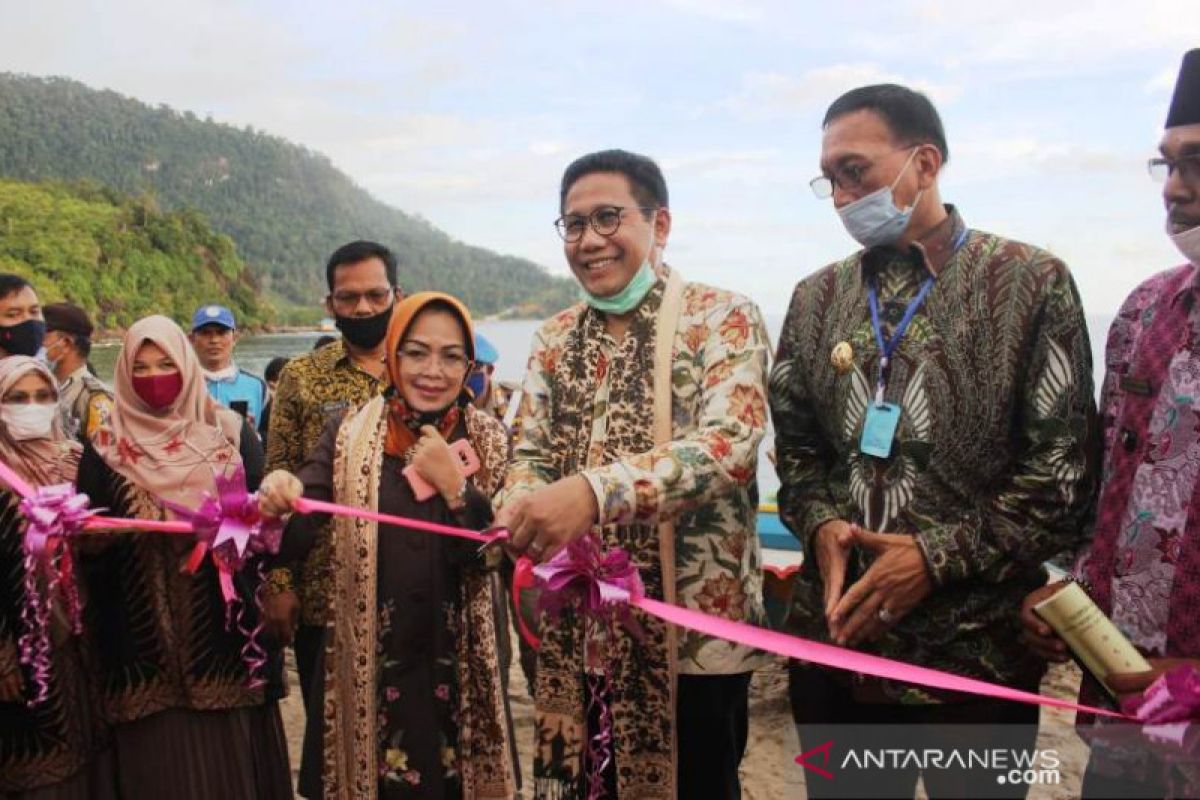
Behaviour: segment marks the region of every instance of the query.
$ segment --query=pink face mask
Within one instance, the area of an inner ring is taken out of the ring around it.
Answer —
[[[133,388],[139,397],[153,409],[160,410],[170,406],[180,394],[182,387],[182,374],[178,371],[170,373],[147,376],[132,376],[132,382]]]

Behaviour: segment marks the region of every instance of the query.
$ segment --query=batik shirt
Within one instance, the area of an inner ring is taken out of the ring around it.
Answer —
[[[1079,297],[1067,267],[1044,250],[967,228],[950,206],[948,218],[912,249],[877,248],[826,267],[797,285],[784,326],[770,387],[779,476],[781,518],[805,546],[806,566],[797,575],[789,624],[802,636],[828,640],[822,585],[810,538],[827,520],[844,519],[874,531],[914,535],[927,567],[934,591],[879,639],[862,647],[892,658],[1003,683],[1035,686],[1042,667],[1020,642],[1017,610],[1024,595],[1045,580],[1040,563],[1077,545],[1093,499],[1095,479],[1094,408],[1090,347]],[[859,452],[864,420],[875,393],[879,352],[869,310],[868,281],[877,284],[883,332],[888,338],[930,274],[937,278],[892,357],[884,399],[902,408],[890,456],[879,459]],[[878,700],[924,702],[934,698],[899,685],[872,683],[861,692]],[[847,577],[847,587],[870,566],[871,554],[855,549]],[[830,354],[838,344],[849,344],[853,357],[836,369]]]
[[[379,394],[387,387],[387,381],[376,378],[356,366],[346,352],[340,340],[289,361],[281,373],[272,406],[266,456],[267,472],[282,469],[294,473],[299,470],[316,444],[327,421]],[[327,530],[318,537],[296,581],[302,605],[302,623],[308,625],[322,625],[327,622],[329,597],[332,590],[330,566],[332,546]]]
[[[755,530],[757,503],[755,472],[758,448],[765,431],[767,413],[764,383],[769,346],[761,313],[751,301],[732,292],[686,282],[673,350],[673,441],[605,464],[599,453],[610,449],[614,416],[636,418],[646,414],[611,381],[613,359],[631,357],[619,343],[603,332],[591,374],[567,377],[559,367],[572,332],[598,314],[581,303],[553,317],[536,333],[523,388],[521,411],[522,427],[501,504],[565,476],[554,463],[564,447],[562,438],[586,437],[593,467],[581,471],[598,500],[600,525],[611,526],[676,521],[676,591],[679,604],[729,619],[762,622],[761,557]],[[752,669],[759,664],[751,650],[690,632],[681,634],[679,668],[681,673],[735,673]],[[584,383],[590,398],[580,431],[552,431],[552,407],[565,379]]]
[[[1128,432],[1119,431],[1122,394],[1158,392],[1146,431],[1148,448],[1134,475],[1127,504],[1120,519],[1097,519],[1096,536],[1115,537],[1111,575],[1112,619],[1137,647],[1153,656],[1200,655],[1194,652],[1182,653],[1168,641],[1172,615],[1194,617],[1196,607],[1183,601],[1199,589],[1189,578],[1187,564],[1195,564],[1196,541],[1186,535],[1200,466],[1200,302],[1200,292],[1194,279],[1184,281],[1177,291],[1165,290],[1175,272],[1163,272],[1140,285],[1124,303],[1109,332],[1106,351],[1106,374],[1101,400],[1105,453],[1130,445]],[[1138,347],[1175,348],[1162,375],[1132,375]],[[1162,314],[1171,314],[1170,341],[1149,341],[1150,321]],[[1078,574],[1089,574],[1088,553],[1077,567]],[[1112,471],[1106,457],[1106,486]],[[1175,339],[1183,327],[1182,344]]]

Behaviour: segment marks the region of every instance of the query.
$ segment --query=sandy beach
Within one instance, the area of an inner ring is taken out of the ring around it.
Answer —
[[[741,772],[744,800],[800,799],[805,797],[803,768],[793,761],[800,751],[788,706],[786,669],[782,659],[755,674],[751,687],[749,741]],[[1071,727],[1074,713],[1042,708],[1039,748],[1057,750],[1062,761],[1061,784],[1054,786],[1035,786],[1029,792],[1029,800],[1065,800],[1078,797],[1082,771],[1087,759],[1087,748]],[[511,670],[511,698],[522,768],[527,775],[531,767],[533,750],[532,705],[519,665],[515,661]],[[303,712],[293,670],[291,669],[293,690],[282,706],[294,774],[298,771],[303,722]],[[1074,700],[1080,680],[1079,669],[1072,664],[1053,667],[1043,682],[1042,693]]]

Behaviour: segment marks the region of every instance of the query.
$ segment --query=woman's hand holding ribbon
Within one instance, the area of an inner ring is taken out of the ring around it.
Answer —
[[[303,495],[303,485],[297,477],[284,470],[275,470],[267,475],[260,485],[257,495],[259,513],[266,518],[281,518],[292,512],[295,501]]]

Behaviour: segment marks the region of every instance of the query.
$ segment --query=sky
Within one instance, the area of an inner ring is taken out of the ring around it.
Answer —
[[[662,165],[670,188],[673,228],[666,256],[686,277],[747,293],[770,315],[783,314],[796,281],[856,249],[828,201],[816,200],[806,184],[818,172],[822,112],[841,92],[867,83],[898,82],[926,91],[942,113],[951,152],[940,187],[969,225],[1048,248],[1070,264],[1090,315],[1109,315],[1141,280],[1182,260],[1164,234],[1161,189],[1146,173],[1145,160],[1155,154],[1181,54],[1200,43],[1200,0],[1006,0],[907,0],[846,2],[694,0],[439,3],[147,0],[0,0],[0,71],[67,76],[94,86],[278,135],[324,153],[371,194],[407,212],[419,214],[462,241],[529,258],[560,274],[568,273],[554,228],[561,172],[572,159],[589,151],[617,146],[650,155]]]

